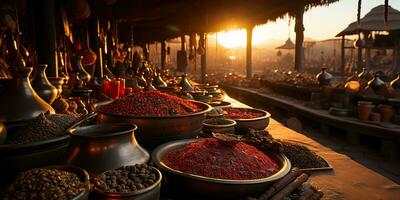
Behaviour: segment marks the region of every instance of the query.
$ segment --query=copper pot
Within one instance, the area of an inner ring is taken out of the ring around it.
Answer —
[[[65,164],[78,166],[83,168],[93,175],[99,174],[107,170],[118,168],[122,166],[147,163],[149,159],[149,155],[147,151],[140,146],[136,141],[134,132],[137,128],[137,126],[132,124],[99,124],[97,125],[85,126],[70,130],[71,140],[64,159]]]

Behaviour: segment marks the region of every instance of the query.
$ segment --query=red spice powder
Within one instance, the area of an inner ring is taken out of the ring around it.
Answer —
[[[188,173],[207,177],[223,179],[240,180],[258,179],[268,177],[272,175],[278,171],[278,166],[275,161],[254,147],[242,142],[232,145],[228,145],[214,138],[205,138],[187,145],[181,149],[173,150],[167,153],[162,160],[164,164],[173,169]]]
[[[224,115],[226,116],[225,117],[233,119],[249,119],[261,117],[265,115],[264,113],[250,110],[249,109],[237,108],[229,108],[224,110],[228,113]]]
[[[126,116],[163,116],[184,115],[192,113],[201,111],[201,109],[195,104],[189,101],[182,99],[181,98],[157,91],[146,91],[144,92],[138,92],[124,98],[118,99],[111,103],[98,108],[100,112],[117,115]]]

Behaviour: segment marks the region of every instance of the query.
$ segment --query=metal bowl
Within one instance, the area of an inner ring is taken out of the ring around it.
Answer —
[[[100,123],[117,122],[124,122],[137,125],[138,129],[135,133],[136,138],[141,145],[147,148],[154,148],[159,145],[163,143],[179,139],[187,139],[196,137],[200,132],[202,128],[202,122],[205,118],[205,114],[211,110],[211,106],[207,104],[201,102],[195,101],[190,101],[203,109],[202,111],[186,115],[168,116],[161,117],[159,116],[134,116],[130,117],[117,115],[108,114],[102,112],[97,109],[98,115],[97,119]]]
[[[165,165],[161,160],[166,153],[172,150],[181,148],[190,143],[197,141],[199,139],[191,139],[187,140],[182,140],[170,142],[157,147],[152,153],[152,160],[158,168],[164,172],[164,175],[170,185],[177,186],[171,190],[177,189],[180,193],[184,193],[193,197],[193,195],[206,197],[208,199],[239,199],[243,197],[252,196],[263,192],[274,182],[287,175],[291,167],[291,163],[285,155],[272,153],[268,155],[279,165],[280,169],[277,173],[269,177],[259,179],[247,180],[232,180],[212,178],[185,173],[171,168]]]
[[[235,109],[240,109],[247,110],[255,112],[263,113],[263,116],[255,118],[247,119],[240,119],[234,118],[236,119],[231,118],[237,122],[236,131],[238,133],[239,133],[250,128],[253,129],[258,130],[262,130],[266,128],[269,124],[271,114],[268,112],[260,109],[248,108],[237,108]]]
[[[235,125],[238,123],[235,121],[230,119],[220,118],[215,118],[211,119],[207,119],[203,121],[203,132],[208,134],[212,132],[217,133],[234,133],[235,131]],[[219,124],[213,124],[213,122],[219,121]]]
[[[29,169],[51,165],[59,163],[61,161],[60,159],[65,152],[71,137],[67,134],[62,136],[55,138],[47,140],[24,144],[4,144],[0,145],[0,163],[2,163],[0,166],[0,176],[3,177],[0,181],[0,183],[6,183],[13,180],[18,173]],[[83,117],[71,126],[70,129],[77,127],[89,120],[94,116],[90,114],[84,117]],[[14,124],[12,128],[8,129],[11,133],[13,128],[18,128],[26,124]]]
[[[162,176],[161,172],[157,169],[153,167],[152,166],[152,170],[156,173],[158,178],[156,182],[150,186],[141,190],[136,191],[127,193],[115,193],[105,192],[96,187],[94,187],[94,189],[92,193],[93,195],[93,199],[100,200],[118,200],[122,199],[127,200],[156,200],[160,199],[160,193]]]

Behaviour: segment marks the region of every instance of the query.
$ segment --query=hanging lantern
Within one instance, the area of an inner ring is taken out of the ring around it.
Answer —
[[[278,57],[282,56],[282,52],[279,50],[278,49],[277,55]]]

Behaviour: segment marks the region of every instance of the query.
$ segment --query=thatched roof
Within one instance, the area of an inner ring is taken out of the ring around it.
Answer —
[[[357,22],[357,21],[352,23],[345,29],[335,36],[351,35],[356,34],[360,32],[381,31],[391,31],[400,30],[400,11],[396,10],[389,6],[388,9],[388,22],[387,26],[385,26],[384,17],[385,10],[385,6],[383,5],[379,5],[366,14],[361,20],[360,18],[360,26]]]
[[[277,49],[294,49],[295,47],[294,43],[292,42],[290,38],[288,38],[285,43],[285,44],[282,45],[278,47],[275,48]]]
[[[119,0],[111,5],[106,5],[104,2],[96,7],[101,12],[107,12],[102,14],[111,16],[122,23],[119,27],[125,27],[120,30],[121,37],[131,34],[130,27],[133,26],[133,34],[136,41],[150,42],[173,38],[185,34],[205,32],[216,32],[229,29],[234,27],[241,28],[262,24],[274,20],[287,14],[294,13],[299,9],[303,8],[307,9],[311,7],[329,4],[338,0]]]

